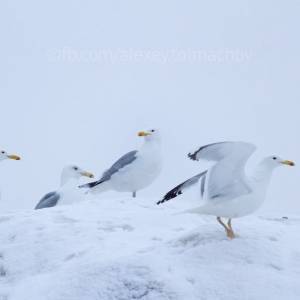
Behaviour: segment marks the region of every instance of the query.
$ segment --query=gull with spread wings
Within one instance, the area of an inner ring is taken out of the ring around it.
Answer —
[[[217,220],[224,228],[228,237],[232,239],[235,237],[231,222],[233,218],[243,217],[252,213],[258,209],[264,201],[273,170],[282,165],[295,166],[294,162],[288,160],[284,160],[277,156],[270,156],[263,159],[257,166],[252,176],[247,176],[245,172],[245,167],[249,158],[257,148],[252,144],[244,142],[221,142],[202,146],[193,153],[189,153],[188,157],[193,160],[197,161],[201,159],[214,162],[214,165],[209,169],[195,176],[180,184],[167,193],[157,204],[163,203],[176,197],[192,186],[199,185],[200,195],[203,199],[204,204],[187,212],[217,216]],[[228,218],[227,224],[223,222],[222,218]]]

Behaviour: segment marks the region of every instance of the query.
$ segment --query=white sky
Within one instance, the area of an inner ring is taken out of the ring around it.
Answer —
[[[135,136],[138,130],[156,126],[162,130],[165,159],[164,170],[157,182],[139,194],[160,197],[172,187],[207,166],[190,161],[186,157],[187,152],[196,147],[212,142],[227,140],[242,140],[255,143],[259,149],[252,162],[266,155],[277,155],[300,162],[299,119],[300,106],[299,78],[300,60],[299,25],[300,1],[117,1],[20,1],[6,1],[1,4],[0,19],[0,100],[1,116],[0,120],[1,148],[22,155],[23,160],[19,162],[9,161],[1,163],[0,174],[2,197],[0,204],[1,210],[33,207],[43,194],[57,188],[61,169],[66,163],[74,162],[99,175],[121,155],[139,146],[141,141]],[[282,168],[275,171],[264,211],[300,212],[299,168]],[[200,52],[198,60],[190,54]]]

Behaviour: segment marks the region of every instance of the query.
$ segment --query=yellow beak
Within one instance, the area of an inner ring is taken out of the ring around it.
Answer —
[[[287,160],[285,160],[281,162],[282,164],[290,166],[295,166],[295,163],[293,161]]]
[[[8,155],[7,157],[10,159],[16,160],[20,160],[21,158],[19,156],[15,155]]]
[[[139,133],[138,131],[138,136],[141,137],[143,137],[151,135],[150,133],[144,131],[140,131]]]
[[[81,175],[86,177],[93,178],[94,178],[94,175],[91,173],[86,171],[82,171],[84,172],[81,172]]]

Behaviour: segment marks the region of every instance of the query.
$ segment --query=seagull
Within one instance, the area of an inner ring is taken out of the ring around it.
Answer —
[[[69,204],[81,200],[83,195],[78,191],[77,187],[79,178],[83,176],[90,178],[92,178],[95,176],[91,173],[83,170],[79,167],[75,165],[69,165],[64,167],[61,174],[61,183],[60,188],[56,191],[50,192],[45,195],[39,202],[34,209],[41,209],[46,208],[53,207],[59,204]]]
[[[98,193],[109,190],[114,190],[120,192],[131,192],[133,197],[135,198],[138,191],[147,187],[157,178],[160,173],[162,167],[161,150],[161,143],[159,130],[155,129],[144,131],[140,131],[138,134],[139,137],[144,137],[144,143],[140,150],[131,151],[124,155],[118,160],[107,170],[103,174],[101,178],[97,181],[81,185],[80,188],[88,188],[93,193]]]
[[[203,214],[216,216],[218,221],[224,228],[228,238],[233,239],[235,236],[232,226],[232,219],[242,217],[250,214],[257,210],[262,204],[266,196],[267,189],[273,172],[277,167],[282,165],[295,166],[294,162],[288,160],[284,160],[277,156],[270,156],[263,159],[257,166],[252,176],[247,176],[245,172],[245,167],[250,156],[255,152],[256,148],[253,144],[242,142],[219,142],[200,147],[193,153],[189,153],[188,157],[193,160],[197,161],[201,159],[214,162],[214,165],[209,169],[191,178],[180,184],[167,193],[157,204],[163,203],[176,197],[192,186],[199,185],[200,196],[203,200],[203,204],[196,208],[186,211],[192,213]],[[221,218],[222,218],[229,218],[226,225]]]
[[[14,154],[9,154],[5,151],[4,150],[0,150],[0,161],[2,161],[8,159],[16,160],[20,160],[20,157]],[[0,193],[0,197],[1,199],[1,195]]]

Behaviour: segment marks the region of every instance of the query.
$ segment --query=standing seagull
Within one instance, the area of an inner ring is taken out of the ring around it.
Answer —
[[[96,193],[102,192],[108,190],[113,190],[121,192],[131,192],[133,197],[136,197],[137,191],[147,187],[157,178],[161,170],[162,163],[161,154],[161,144],[159,131],[155,129],[151,129],[151,130],[138,132],[138,136],[144,137],[145,141],[143,145],[139,151],[132,151],[127,153],[118,160],[107,170],[103,174],[101,178],[97,181],[82,185],[80,188],[89,188],[91,192]]]
[[[75,165],[71,165],[63,168],[61,176],[61,183],[60,188],[56,191],[51,192],[46,194],[39,202],[34,209],[40,209],[52,207],[56,206],[58,204],[68,204],[79,201],[83,196],[79,191],[77,187],[79,178],[83,176],[87,177],[92,178],[94,177],[92,173],[83,170]]]
[[[246,162],[256,149],[254,145],[243,142],[222,142],[208,145],[201,147],[196,151],[187,155],[190,159],[198,161],[200,159],[216,162],[211,168],[189,179],[176,187],[166,194],[162,200],[156,204],[160,204],[173,198],[183,193],[183,191],[192,186],[198,184],[201,195],[204,199],[204,204],[187,212],[211,215],[217,216],[217,220],[225,229],[227,236],[231,239],[235,237],[231,223],[231,219],[245,216],[250,214],[257,210],[264,201],[273,170],[277,167],[283,165],[293,166],[295,165],[292,161],[284,160],[276,156],[265,157],[258,165],[255,171],[251,177],[246,176],[245,171]],[[229,219],[227,225],[222,221],[221,217]]]

